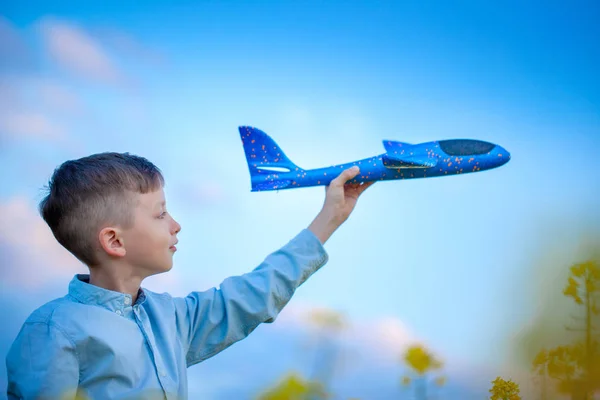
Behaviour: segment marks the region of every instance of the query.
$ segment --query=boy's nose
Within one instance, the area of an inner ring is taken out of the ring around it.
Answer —
[[[181,230],[181,226],[178,222],[173,219],[174,227],[173,226],[174,232],[175,234],[179,233]]]

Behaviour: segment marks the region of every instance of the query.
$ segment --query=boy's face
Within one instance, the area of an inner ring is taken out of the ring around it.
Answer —
[[[137,268],[140,275],[148,276],[171,270],[173,263],[173,255],[176,250],[174,246],[177,242],[176,234],[181,230],[181,226],[173,219],[166,209],[166,205],[164,191],[161,189],[157,191],[144,194],[137,194],[137,203],[134,210],[134,222],[131,228],[122,232],[126,252],[125,257],[129,265]]]

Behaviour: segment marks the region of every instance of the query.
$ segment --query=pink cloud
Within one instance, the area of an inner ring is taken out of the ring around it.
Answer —
[[[43,112],[26,107],[22,94],[22,81],[17,85],[5,80],[0,80],[0,137],[3,139],[11,138],[12,139],[32,138],[41,139],[63,139],[65,136],[65,128],[60,125]]]
[[[4,112],[13,110],[17,108],[21,107],[21,100],[19,94],[18,87],[12,83],[7,80],[0,79],[0,115]]]
[[[10,138],[63,139],[66,133],[65,129],[57,120],[55,115],[47,110],[42,110],[44,106],[49,106],[54,110],[72,111],[78,108],[81,103],[77,97],[60,84],[43,79],[36,79],[33,70],[28,70],[28,66],[33,65],[30,58],[31,53],[20,33],[9,20],[0,15],[0,136],[3,140]],[[5,67],[13,67],[14,71],[10,74]],[[27,96],[29,90],[31,96]]]
[[[70,135],[70,129],[71,117],[81,115],[85,111],[85,106],[78,96],[56,82],[29,78],[22,78],[9,80],[0,78],[0,138],[2,151],[9,152],[13,150],[5,144],[12,142],[43,141],[69,151],[80,152],[82,147],[79,138],[75,138]]]
[[[0,227],[0,245],[9,257],[2,260],[2,278],[5,284],[14,285],[27,288],[38,288],[51,283],[70,279],[74,273],[81,273],[87,271],[86,267],[58,243],[43,220],[37,213],[35,207],[22,197],[15,197],[0,205],[4,212],[4,220]]]
[[[0,272],[4,284],[31,289],[37,289],[50,286],[55,283],[68,283],[75,273],[88,273],[88,268],[78,260],[58,243],[47,225],[37,211],[36,206],[32,204],[23,197],[14,197],[0,205],[5,214],[3,222],[0,226],[0,246],[3,256]],[[143,285],[151,290],[179,292],[181,287],[181,275],[176,271],[147,278]]]
[[[225,199],[225,194],[223,188],[220,184],[213,182],[206,182],[195,187],[192,193],[193,198],[204,204],[217,204]]]
[[[73,114],[79,114],[83,112],[85,107],[81,98],[73,91],[66,86],[56,81],[46,80],[40,80],[35,83],[33,90],[38,95],[41,102],[45,105],[49,107],[54,111],[61,111]]]
[[[60,65],[67,70],[89,79],[97,80],[113,84],[123,82],[123,76],[114,61],[100,43],[78,26],[54,19],[45,19],[40,26],[46,47],[51,57]]]
[[[59,140],[67,147],[80,146],[73,143],[73,139],[68,135],[71,124],[76,123],[75,117],[94,117],[94,110],[87,107],[78,93],[59,79],[48,79],[34,69],[33,54],[19,29],[7,19],[0,15],[0,141],[28,139]],[[118,65],[116,55],[128,56],[136,60],[150,61],[156,65],[163,61],[162,56],[147,47],[126,33],[119,30],[111,29],[100,30],[93,27],[81,26],[67,20],[45,17],[33,25],[42,41],[43,48],[53,61],[70,74],[84,78],[88,83],[93,82],[115,85],[120,89],[135,90],[138,85],[135,78],[126,74]],[[147,123],[143,101],[139,103],[126,104],[124,117],[136,124]]]
[[[0,131],[6,132],[11,136],[19,138],[25,137],[47,139],[63,139],[66,133],[64,128],[50,119],[47,115],[39,112],[20,111],[18,112],[8,113],[0,117]]]
[[[107,44],[110,48],[127,57],[148,62],[156,66],[165,64],[166,60],[164,55],[156,50],[148,47],[132,36],[127,33],[117,29],[111,28],[98,29],[97,37],[101,38],[102,42]]]
[[[173,186],[175,191],[178,195],[177,196],[185,200],[187,203],[192,204],[196,207],[199,206],[209,207],[218,205],[228,200],[228,196],[223,185],[216,181],[204,180],[195,184],[178,184]]]

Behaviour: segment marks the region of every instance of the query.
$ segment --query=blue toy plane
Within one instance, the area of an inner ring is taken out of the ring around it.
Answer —
[[[348,163],[322,168],[305,170],[293,163],[271,137],[262,131],[253,127],[241,126],[239,130],[251,178],[251,192],[327,185],[345,169],[357,165],[360,169],[359,174],[347,183],[437,177],[482,171],[502,166],[510,160],[510,153],[500,146],[479,140],[465,139],[444,140],[413,144],[389,140],[382,141],[386,152],[382,154]]]

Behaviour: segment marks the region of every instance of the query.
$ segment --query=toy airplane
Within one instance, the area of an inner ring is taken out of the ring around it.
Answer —
[[[386,152],[382,154],[348,163],[322,168],[305,170],[293,163],[271,137],[262,131],[253,127],[241,126],[239,130],[250,174],[252,192],[327,185],[345,169],[357,165],[360,169],[359,175],[348,181],[348,183],[437,177],[482,171],[502,166],[510,160],[510,153],[498,145],[478,140],[466,139],[444,140],[413,144],[389,140],[382,141]]]

